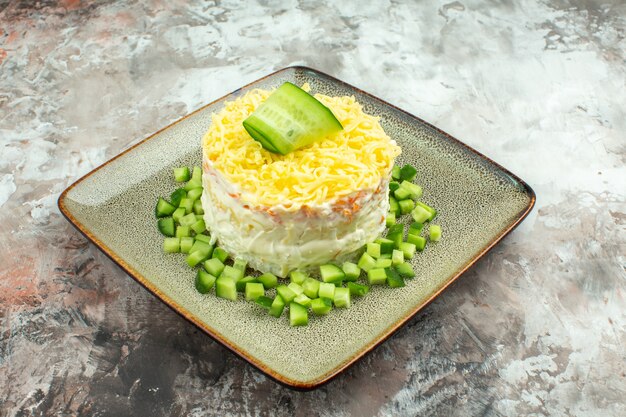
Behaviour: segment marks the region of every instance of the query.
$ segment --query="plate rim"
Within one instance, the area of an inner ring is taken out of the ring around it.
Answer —
[[[296,65],[282,68],[270,73],[204,105],[144,138],[79,178],[66,188],[60,195],[57,202],[60,212],[75,228],[133,279],[175,312],[215,340],[277,382],[292,389],[306,391],[318,388],[332,380],[388,339],[481,259],[498,243],[513,230],[528,216],[536,202],[536,195],[533,189],[523,180],[504,167],[473,148],[428,122],[376,96],[350,84],[316,69],[306,66]],[[281,374],[248,353],[213,328],[203,323],[194,315],[165,294],[130,265],[96,236],[72,214],[66,203],[70,191],[98,171],[124,155],[134,150],[157,135],[210,106],[222,101],[243,89],[250,87],[268,78],[287,71],[309,71],[327,78],[334,82],[367,96],[427,126],[481,159],[491,164],[516,181],[523,189],[529,198],[527,206],[515,215],[515,219],[463,266],[439,289],[423,302],[417,305],[399,320],[391,325],[372,341],[361,348],[353,355],[318,378],[306,381],[298,381]]]

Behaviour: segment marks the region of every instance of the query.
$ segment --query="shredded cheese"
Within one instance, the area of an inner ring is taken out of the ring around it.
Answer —
[[[381,128],[378,118],[364,113],[360,104],[352,97],[330,97],[316,93],[315,97],[331,110],[344,127],[341,132],[285,155],[276,154],[266,150],[244,130],[242,123],[272,92],[255,88],[234,101],[226,102],[224,109],[212,115],[212,124],[203,139],[203,150],[205,158],[229,181],[237,185],[244,193],[244,199],[249,203],[262,206],[320,204],[332,201],[359,191],[374,190],[379,186],[381,179],[388,176],[395,159],[400,153],[400,149]],[[308,85],[303,85],[304,89],[308,91]]]

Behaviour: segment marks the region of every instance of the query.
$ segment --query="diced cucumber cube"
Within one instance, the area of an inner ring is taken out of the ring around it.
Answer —
[[[371,243],[367,243],[367,248],[366,253],[371,256],[371,257],[376,258],[380,257],[381,253],[381,246],[379,243],[373,242],[369,242]]]
[[[441,228],[439,225],[431,224],[429,227],[429,239],[432,241],[439,241],[441,237]]]
[[[196,274],[195,285],[196,288],[199,293],[204,294],[208,293],[210,289],[215,285],[216,277],[207,272],[202,269],[199,269]]]
[[[390,212],[394,213],[397,217],[398,216],[402,213],[400,213],[400,208],[398,202],[394,197],[390,197],[389,199],[390,207]]]
[[[289,303],[298,295],[287,286],[285,285],[279,285],[276,289],[277,292],[282,299],[285,303]]]
[[[342,264],[342,269],[345,275],[345,280],[348,281],[356,281],[359,277],[361,273],[361,270],[358,265],[355,264],[351,262],[344,262],[343,266]]]
[[[186,254],[190,253],[190,251],[194,243],[194,239],[191,237],[181,237],[180,240],[180,249],[181,253],[185,253]],[[181,227],[177,228],[180,229],[180,228]]]
[[[200,263],[206,260],[211,255],[205,250],[197,250],[193,252],[192,252],[187,256],[186,261],[189,266],[193,268],[194,267]]]
[[[333,300],[336,307],[341,308],[350,308],[350,292],[348,288],[342,287],[336,287]]]
[[[207,258],[211,256],[213,250],[213,246],[207,243],[200,240],[195,240],[195,241],[189,252],[189,253],[193,253],[197,251],[202,251],[207,253]]]
[[[382,254],[381,254],[380,258],[377,259],[391,259],[391,253],[384,253]]]
[[[415,221],[419,223],[423,223],[429,220],[431,213],[427,210],[421,206],[417,205],[411,213],[412,217]]]
[[[302,286],[293,282],[289,284],[288,283],[288,288],[296,294],[296,296],[302,294],[304,290]]]
[[[376,261],[375,268],[387,268],[391,266],[392,264],[392,260],[390,259],[384,259],[380,258]]]
[[[285,306],[285,302],[281,296],[281,295],[277,294],[272,303],[270,307],[269,314],[275,317],[280,317],[282,314],[283,310]]]
[[[398,203],[411,197],[411,195],[410,191],[405,188],[401,187],[394,191],[394,195],[395,197],[398,201]]]
[[[213,254],[213,258],[217,258],[218,259],[223,263],[227,260],[229,256],[228,252],[222,248],[221,247],[217,247],[216,249],[215,247]]]
[[[387,275],[387,285],[392,288],[397,288],[406,286],[405,285],[405,283],[403,279],[395,269],[391,268],[387,268],[385,271]]]
[[[203,265],[204,269],[212,275],[219,277],[222,273],[225,267],[225,266],[220,260],[216,258],[212,258],[205,261]]]
[[[425,248],[426,244],[426,240],[424,237],[411,234],[407,235],[407,242],[411,243],[415,245],[417,250],[421,252]]]
[[[417,199],[421,197],[423,192],[422,187],[418,185],[405,180],[400,184],[400,188],[404,188],[410,192],[410,197],[413,199]]]
[[[335,265],[331,264],[320,265],[320,274],[323,282],[328,283],[334,283],[342,281],[345,277],[345,274],[341,268]]]
[[[200,234],[206,231],[206,226],[204,220],[201,219],[201,220],[196,221],[195,223],[190,226],[193,231],[198,234]]]
[[[396,224],[396,217],[395,212],[390,211],[387,215],[386,218],[386,227],[389,227],[395,224]]]
[[[182,188],[177,188],[170,196],[170,203],[176,207],[179,207],[181,200],[187,196],[187,192]]]
[[[361,257],[358,263],[358,267],[367,272],[371,269],[375,267],[375,259],[372,257],[366,252]]]
[[[203,215],[204,213],[204,211],[201,200],[195,200],[193,204],[193,212],[197,215]]]
[[[381,268],[375,268],[368,271],[368,281],[370,285],[381,285],[386,283],[387,277],[385,270]]]
[[[396,270],[402,277],[407,278],[413,278],[415,277],[415,273],[412,267],[408,262],[405,262],[395,267]]]
[[[348,290],[349,290],[351,295],[356,296],[363,296],[369,292],[369,288],[368,286],[352,282],[348,282],[347,285]]]
[[[169,216],[173,214],[173,213],[176,209],[176,207],[164,199],[160,197],[159,198],[157,204],[155,208],[155,214],[157,218],[159,218]]]
[[[390,192],[394,192],[396,190],[400,187],[400,183],[396,181],[391,181],[389,184],[389,190]]]
[[[190,190],[187,194],[187,199],[189,199],[193,201],[194,203],[199,199],[202,194],[203,190],[202,188],[197,188]]]
[[[223,275],[216,279],[216,294],[218,297],[234,301],[238,300],[237,299],[237,295],[236,282],[232,279]]]
[[[175,230],[176,228],[174,220],[172,217],[164,217],[166,218],[162,218],[158,219],[157,226],[159,231],[164,235],[170,237],[174,237],[175,235]]]
[[[416,249],[416,245],[406,242],[402,242],[404,243],[401,243],[399,248],[403,253],[405,259],[412,259],[415,253]]]
[[[190,226],[194,224],[197,220],[194,213],[191,213],[187,214],[181,218],[180,217],[179,224],[182,226]]]
[[[202,188],[202,182],[199,180],[195,180],[192,178],[189,182],[188,181],[184,187],[184,188],[187,192],[191,191],[193,189]]]
[[[380,247],[381,254],[391,254],[392,251],[394,247],[394,241],[391,240],[386,238],[379,238],[375,240],[375,243],[379,243]]]
[[[191,230],[189,226],[178,226],[176,229],[176,237],[182,238],[185,237],[190,237],[191,233]]]
[[[191,178],[191,180],[196,181],[201,181],[202,177],[202,171],[200,167],[196,166],[194,166]]]
[[[256,282],[248,282],[245,287],[245,297],[247,301],[254,301],[265,294],[263,284]]]
[[[428,219],[428,221],[431,221],[436,217],[437,213],[436,209],[432,208],[434,207],[429,206],[422,202],[416,202],[416,206],[422,207],[424,209],[430,213],[430,215]]]
[[[256,304],[257,304],[266,309],[270,309],[273,302],[273,299],[266,296],[259,296],[256,300]]]
[[[392,265],[398,265],[404,262],[404,255],[402,251],[397,249],[394,249],[392,255]]]
[[[220,277],[226,277],[231,279],[235,282],[236,282],[242,279],[244,275],[244,272],[239,269],[229,266],[225,266]]]
[[[419,236],[424,226],[424,224],[422,223],[414,222],[410,225],[408,233],[410,234],[417,235]]]
[[[278,284],[278,280],[276,276],[270,273],[265,273],[263,274],[256,279],[263,284],[266,289],[275,288]]]
[[[332,307],[332,300],[327,298],[316,298],[311,301],[310,305],[314,314],[319,315],[326,315],[331,311]]]
[[[303,292],[306,296],[312,299],[317,298],[318,296],[319,289],[320,283],[319,281],[313,278],[308,277],[305,280],[302,284]]]
[[[412,181],[415,177],[417,173],[417,170],[412,166],[408,164],[405,164],[400,170],[400,178],[401,180]]]
[[[173,218],[175,222],[180,223],[180,219],[185,215],[185,208],[181,207],[180,207],[176,209],[172,215],[172,219]]]
[[[307,307],[310,305],[311,301],[311,299],[303,293],[296,296],[293,301],[303,306]]]
[[[179,205],[179,208],[184,208],[186,214],[191,214],[193,211],[193,204],[194,204],[193,200],[191,200],[185,197],[185,198],[182,199]]]
[[[163,251],[166,253],[176,253],[180,252],[180,238],[172,237],[168,237],[170,238],[165,238],[163,242]]]
[[[245,273],[245,271],[247,267],[247,261],[244,260],[240,258],[237,258],[234,260],[233,267]]]
[[[321,282],[319,286],[318,296],[321,298],[327,298],[333,300],[336,287],[333,283],[325,283]]]
[[[403,200],[399,202],[400,211],[402,215],[410,213],[413,210],[415,206],[415,202],[413,200],[407,199],[408,200]]]
[[[180,167],[178,168],[174,168],[173,172],[174,174],[174,178],[176,182],[184,182],[189,181],[190,177],[190,172],[188,167]]]
[[[289,277],[290,275],[290,282],[294,283],[299,284],[301,285],[308,277],[308,275],[301,271],[295,270],[290,272]]]
[[[308,313],[306,307],[303,306],[292,301],[289,306],[290,314],[290,326],[304,326],[308,324]]]
[[[211,237],[207,235],[202,234],[198,234],[194,237],[195,239],[195,240],[204,242],[208,244],[211,244]]]
[[[401,168],[399,167],[400,166],[394,165],[391,172],[392,176],[393,179],[398,180],[401,178]]]
[[[246,287],[248,283],[258,283],[258,281],[256,277],[250,276],[245,276],[245,277],[237,281],[236,285],[237,289],[237,291],[242,292],[246,290]]]

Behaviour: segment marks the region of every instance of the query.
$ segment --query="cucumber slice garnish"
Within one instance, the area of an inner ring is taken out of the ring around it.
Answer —
[[[288,81],[271,94],[242,124],[253,139],[257,140],[267,150],[284,155],[295,150],[303,147],[343,129],[341,124],[330,110],[308,93]]]

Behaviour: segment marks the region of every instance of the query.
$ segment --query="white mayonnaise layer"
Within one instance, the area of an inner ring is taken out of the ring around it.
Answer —
[[[387,194],[388,178],[383,179],[376,190],[362,190],[333,202],[319,205],[308,205],[297,208],[280,206],[262,207],[249,205],[237,186],[226,181],[220,173],[214,169],[210,161],[205,160],[203,164],[203,187],[202,204],[205,212],[204,219],[213,239],[233,256],[246,260],[251,267],[263,272],[270,272],[281,277],[296,269],[309,270],[327,262],[340,262],[354,258],[355,254],[362,246],[378,237],[385,228],[385,217],[389,209]]]

